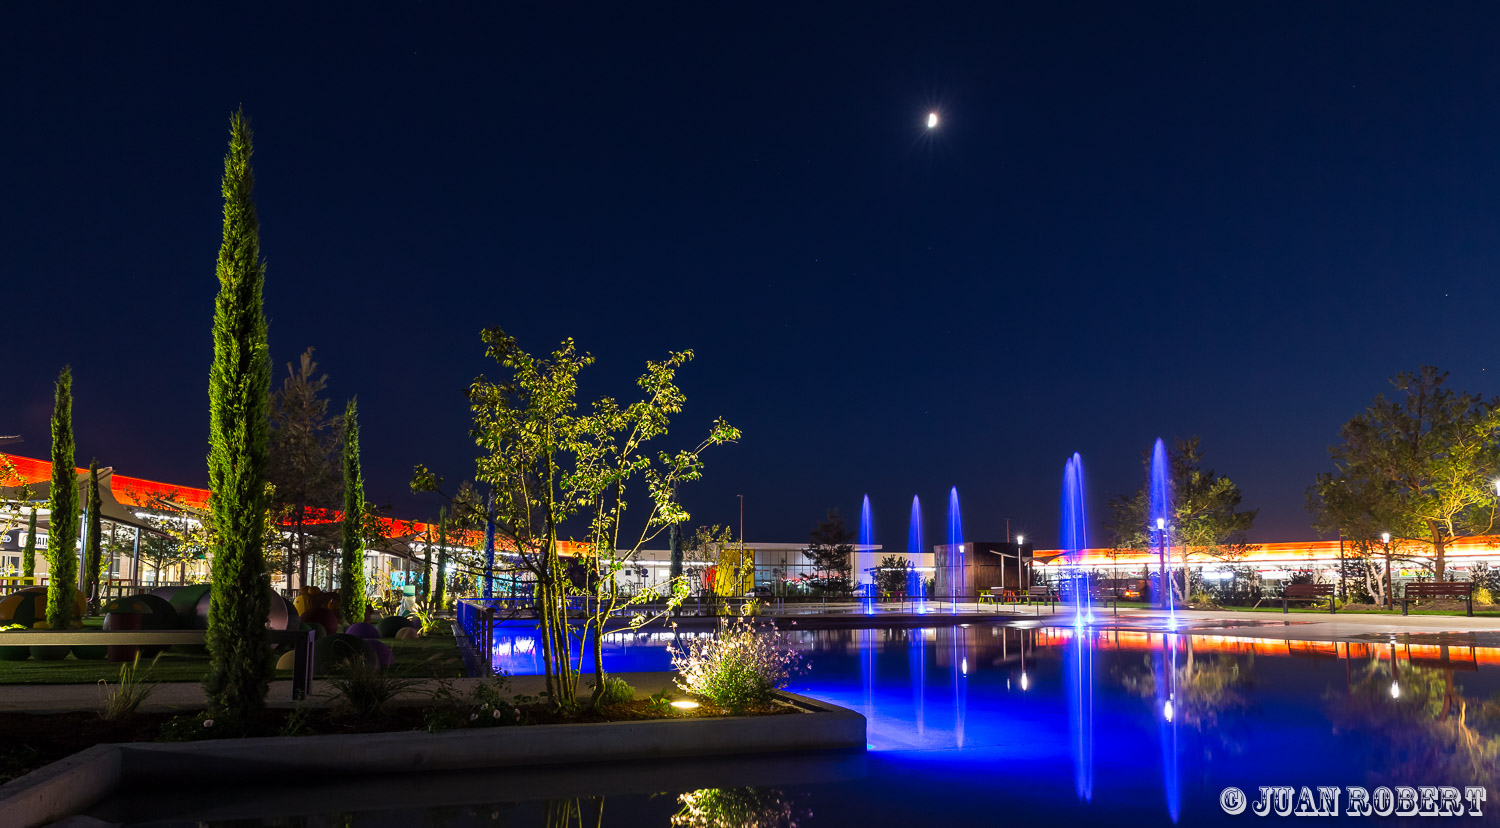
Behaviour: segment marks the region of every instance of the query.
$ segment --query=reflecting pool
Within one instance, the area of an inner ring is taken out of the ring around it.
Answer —
[[[1387,638],[1335,643],[1187,634],[1148,629],[1079,629],[978,624],[931,628],[802,631],[793,634],[811,666],[789,689],[859,710],[869,721],[868,753],[755,757],[383,779],[377,782],[291,790],[178,792],[166,808],[160,793],[143,792],[102,805],[93,815],[112,823],[162,825],[405,826],[693,826],[1050,825],[1192,825],[1259,820],[1250,810],[1233,818],[1219,804],[1222,790],[1235,785],[1256,800],[1262,785],[1300,786],[1339,786],[1341,808],[1347,805],[1346,786],[1484,786],[1493,801],[1500,735],[1500,650],[1449,638],[1442,644]],[[664,670],[671,632],[611,637],[608,668],[620,672]],[[524,629],[513,629],[502,643],[509,672],[535,672]],[[1488,801],[1484,817],[1455,820],[1457,824],[1493,824]]]

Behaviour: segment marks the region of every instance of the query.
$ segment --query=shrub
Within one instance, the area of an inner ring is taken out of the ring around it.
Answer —
[[[1481,585],[1475,585],[1473,593],[1473,603],[1477,604],[1488,605],[1494,604],[1494,598],[1492,592],[1487,586]]]
[[[616,677],[605,677],[603,689],[599,699],[599,706],[606,707],[626,703],[633,701],[635,696],[635,689],[623,679]]]
[[[442,681],[433,693],[431,702],[424,712],[425,726],[430,733],[469,727],[493,727],[523,723],[524,716],[515,704],[521,697],[507,698],[508,679],[496,676],[493,680],[476,684],[467,697],[455,691],[450,682]]]
[[[789,637],[769,626],[757,627],[741,617],[709,638],[693,639],[668,647],[673,666],[678,673],[677,686],[686,692],[701,696],[717,705],[737,712],[752,704],[769,700],[775,691],[785,687],[791,676],[803,668],[802,656],[792,647]]]
[[[361,716],[369,716],[380,712],[384,705],[400,694],[420,684],[420,680],[401,676],[372,664],[362,656],[344,660],[337,671],[326,679],[332,696],[351,712]]]
[[[131,663],[121,665],[119,682],[112,685],[107,681],[100,679],[99,684],[105,689],[105,703],[100,716],[107,721],[122,721],[130,718],[154,691],[156,684],[144,682],[140,666],[140,654],[138,651]],[[159,653],[147,668],[147,675],[161,657]]]

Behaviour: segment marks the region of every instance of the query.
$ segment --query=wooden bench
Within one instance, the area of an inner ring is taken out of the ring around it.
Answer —
[[[1402,600],[1402,616],[1408,615],[1408,605],[1411,600],[1422,598],[1462,598],[1467,602],[1467,616],[1473,617],[1473,606],[1472,602],[1473,588],[1472,582],[1445,581],[1441,582],[1412,582],[1406,584]]]
[[[1334,587],[1330,584],[1288,584],[1285,588],[1282,598],[1284,614],[1289,612],[1288,602],[1292,600],[1328,600],[1330,613],[1336,612],[1336,603],[1334,599]]]

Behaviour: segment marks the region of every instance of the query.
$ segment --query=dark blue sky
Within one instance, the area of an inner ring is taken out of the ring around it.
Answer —
[[[712,453],[706,479],[685,494],[696,521],[734,522],[743,492],[749,540],[798,541],[829,505],[853,516],[869,491],[883,542],[903,544],[911,495],[921,494],[935,535],[948,486],[960,487],[969,538],[1003,538],[1006,516],[1043,543],[1054,543],[1063,460],[1082,451],[1095,505],[1140,483],[1140,456],[1156,436],[1201,435],[1211,466],[1241,483],[1261,541],[1309,538],[1303,496],[1338,429],[1399,371],[1430,362],[1452,371],[1456,387],[1493,394],[1497,327],[1490,296],[1500,259],[1500,65],[1492,53],[1500,6],[1361,3],[1222,4],[739,5],[643,6],[324,4],[181,5],[159,16],[120,6],[44,4],[0,10],[0,255],[8,355],[0,433],[22,433],[21,454],[45,455],[52,380],[64,362],[75,367],[79,454],[139,476],[201,484],[206,477],[206,375],[227,114],[241,102],[252,117],[276,382],[303,347],[314,345],[337,401],[359,394],[370,497],[422,518],[437,506],[408,492],[410,466],[424,461],[452,479],[473,472],[463,387],[487,366],[476,332],[500,324],[538,351],[571,334],[599,357],[585,391],[624,394],[645,359],[690,346],[699,358],[681,377],[689,401],[673,437],[687,444],[720,413],[745,430],[744,442]],[[944,120],[931,136],[921,126],[933,108]]]

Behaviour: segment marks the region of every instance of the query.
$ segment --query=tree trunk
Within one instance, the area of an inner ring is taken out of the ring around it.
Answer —
[[[1435,581],[1440,582],[1444,580],[1445,566],[1445,538],[1443,534],[1441,525],[1434,521],[1429,521],[1429,528],[1433,538],[1435,565]]]

